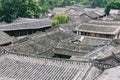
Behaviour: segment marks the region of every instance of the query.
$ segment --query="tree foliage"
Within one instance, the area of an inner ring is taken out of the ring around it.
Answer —
[[[85,5],[89,5],[90,4],[89,0],[83,0],[79,3]]]
[[[109,3],[108,3],[105,9],[105,13],[108,15],[109,15],[110,9],[120,9],[120,0],[115,0],[117,1],[113,1]]]
[[[67,23],[69,22],[69,19],[68,15],[64,14],[58,14],[54,16],[54,20],[52,22],[52,26],[57,26],[55,25]]]
[[[46,14],[45,13],[49,11],[47,10],[50,10],[54,8],[55,7],[60,7],[71,6],[71,5],[80,3],[81,0],[38,0],[39,2],[39,4],[42,8],[42,13]]]
[[[15,19],[19,17],[36,17],[34,18],[39,17],[40,12],[40,8],[36,1],[34,0],[1,0],[0,16],[0,19],[3,21],[8,22],[8,23],[13,21]]]
[[[25,17],[36,18],[40,16],[40,14],[44,14],[48,12],[48,11],[53,9],[55,7],[61,7],[70,6],[74,4],[81,4],[88,5],[92,7],[105,7],[107,3],[108,8],[107,6],[106,9],[107,7],[106,12],[106,13],[109,12],[109,8],[111,8],[111,6],[108,6],[108,2],[112,2],[115,1],[113,2],[119,1],[120,3],[120,0],[0,0],[1,1],[0,4],[0,20],[8,22],[12,22],[15,19],[19,17]],[[113,3],[110,4],[114,5]]]
[[[91,0],[91,6],[94,7],[103,7],[107,4],[107,0]]]
[[[88,5],[94,8],[97,7],[103,7],[107,4],[108,3],[106,2],[110,0],[81,0],[80,4]]]

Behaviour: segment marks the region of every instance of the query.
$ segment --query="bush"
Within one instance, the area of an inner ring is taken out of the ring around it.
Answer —
[[[69,19],[68,15],[64,14],[58,14],[54,16],[54,20],[52,22],[52,26],[57,26],[55,25],[67,23],[69,22]]]
[[[58,20],[54,20],[53,19],[52,24],[53,27],[59,24],[59,21]]]
[[[34,18],[38,18],[39,17],[41,8],[40,7],[35,0],[1,0],[0,9],[0,15],[1,21],[4,21],[9,23],[13,21],[15,19],[19,17],[23,17]]]

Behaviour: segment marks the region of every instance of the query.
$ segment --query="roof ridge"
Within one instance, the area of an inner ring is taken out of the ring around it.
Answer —
[[[54,61],[66,63],[73,64],[82,65],[80,64],[84,65],[86,64],[87,65],[91,65],[92,63],[92,61],[81,61],[73,60],[63,59],[55,58],[51,58],[39,56],[37,55],[38,56],[34,55],[21,54],[19,53],[18,55],[18,53],[6,51],[5,53],[7,53],[5,55],[9,56],[9,55],[18,56],[16,57],[21,56],[22,57],[29,58],[39,60],[40,59],[41,60],[45,60],[50,61],[48,60]],[[10,58],[12,57],[8,57]],[[14,56],[13,58],[15,58]]]

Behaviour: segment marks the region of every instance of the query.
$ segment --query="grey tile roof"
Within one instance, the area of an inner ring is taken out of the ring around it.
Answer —
[[[120,66],[117,66],[106,70],[97,78],[94,80],[120,80],[120,76],[119,78],[120,72]]]
[[[83,12],[68,12],[70,13],[66,13],[70,16],[79,16],[85,13]]]
[[[42,35],[44,36],[37,37],[35,38],[34,36],[32,40],[29,40],[25,42],[18,44],[16,44],[13,46],[8,47],[8,50],[21,53],[32,54],[34,53],[35,56],[35,54],[44,55],[43,53],[45,53],[45,56],[47,52],[48,54],[47,53],[48,56],[46,57],[52,57],[48,55],[49,53],[51,55],[55,53],[65,54],[72,55],[83,55],[84,53],[87,54],[90,52],[91,52],[96,49],[96,48],[100,46],[100,47],[104,45],[110,41],[110,40],[105,39],[91,38],[85,37],[82,42],[74,43],[72,43],[70,42],[81,38],[77,37],[76,39],[76,36],[70,33],[68,33],[60,31],[56,31],[54,32],[47,33]],[[54,52],[53,50],[54,48]],[[73,54],[74,53],[76,54]]]
[[[105,21],[95,20],[91,20],[90,23],[100,25],[109,25],[116,26],[120,26],[120,21]]]
[[[92,19],[86,15],[82,15],[80,18],[80,20],[84,23],[88,22]]]
[[[112,41],[113,40],[109,39],[95,37],[93,37],[87,36],[83,39],[84,40],[79,43],[81,45],[96,46],[102,46]],[[80,39],[79,37],[78,39]]]
[[[93,11],[88,11],[90,12],[85,12],[87,15],[88,16],[93,19],[100,17],[99,14],[98,14]]]
[[[64,30],[69,32],[69,31],[74,31],[76,27],[83,23],[79,21],[79,22],[72,22],[67,24],[60,24],[60,25],[58,25],[58,27],[64,29]],[[71,32],[70,33],[71,33]]]
[[[36,54],[38,54],[46,51],[56,46],[58,42],[59,42],[66,39],[74,37],[70,34],[66,34],[68,33],[60,31],[56,31],[54,32],[49,32],[42,35],[44,36],[37,37],[31,40],[29,40],[25,42],[21,43],[17,45],[17,44],[12,47],[11,45],[10,50],[12,51],[24,53],[33,54],[33,53]]]
[[[4,54],[4,50],[1,46],[0,49],[0,56]]]
[[[3,44],[11,43],[13,40],[13,38],[4,32],[0,31],[0,45],[5,45]]]
[[[114,66],[118,66],[120,63],[120,53],[114,53],[109,56],[109,54],[107,57],[100,59],[96,60],[102,63],[110,64],[110,65]]]
[[[2,55],[0,58],[0,79],[5,80],[57,80],[55,79],[60,80],[83,80],[81,79],[86,78],[86,73],[87,73],[90,72],[88,73],[94,72],[94,70],[90,71],[91,67],[92,67],[92,63],[86,62],[77,61],[67,60],[56,59],[42,58],[38,58],[23,56],[13,54],[9,54],[7,55]],[[98,71],[97,75],[99,73]],[[94,75],[96,75],[95,73]]]
[[[94,10],[94,12],[100,16],[104,16],[105,14],[105,13],[99,10]]]
[[[14,22],[13,23],[0,25],[0,30],[3,31],[8,31],[19,30],[32,29],[37,29],[49,27],[51,26],[51,20],[47,18],[45,19],[28,19],[24,18],[26,19],[23,18],[18,20],[17,20]]]
[[[81,5],[75,5],[71,6],[66,6],[65,8],[61,7],[56,7],[51,11],[49,12],[54,14],[61,13],[67,13],[65,12],[69,13],[71,9],[75,11],[75,12],[79,12],[84,10],[84,7]]]
[[[77,56],[81,57],[81,59],[86,55],[90,54],[92,52],[98,48],[99,48],[105,45],[111,41],[112,40],[107,39],[97,38],[90,37],[86,37],[82,40],[84,41],[79,42],[75,41],[77,42],[70,42],[75,40],[73,39],[74,40],[65,40],[61,42],[58,43],[52,51],[54,51],[52,53],[62,54],[66,55]],[[80,39],[79,37],[78,40]],[[74,39],[76,40],[78,39]]]
[[[116,26],[107,26],[103,25],[91,24],[84,24],[79,26],[79,31],[90,32],[98,33],[103,34],[115,34],[119,33],[120,29],[120,27]]]
[[[68,9],[67,8],[63,8],[58,7],[54,8],[51,12],[51,13],[55,14],[62,13],[66,13],[64,12]]]
[[[120,10],[118,9],[111,9],[110,11],[110,15],[119,15],[120,14]]]
[[[69,6],[65,7],[69,10],[67,11],[74,10],[76,12],[84,11],[84,6],[82,5],[72,5],[74,6]]]
[[[77,44],[75,43],[70,43],[64,42],[66,43],[62,42],[64,43],[60,43],[55,47],[60,48],[73,51],[84,52],[89,52],[94,50],[96,48],[92,46],[81,45],[80,46],[78,42]]]
[[[105,15],[104,10],[103,8],[85,8],[85,13],[90,17],[94,19],[100,17],[101,17]]]
[[[113,40],[111,41],[107,44],[97,49],[91,53],[86,57],[88,57],[92,59],[103,59],[109,56],[111,56],[112,52],[113,53],[115,54],[120,53],[120,44],[117,40],[117,43],[116,40]]]
[[[85,10],[84,8],[85,12],[90,11],[95,11],[96,10],[102,13],[104,13],[105,8],[85,8]]]
[[[115,45],[110,45],[105,48],[102,49],[104,49],[103,53],[101,50],[102,54],[98,55],[96,55],[97,59],[101,59],[105,58],[109,56],[111,56],[112,53],[116,53],[114,54],[119,53],[120,53],[120,44],[118,42],[115,47]],[[104,50],[107,49],[106,51]]]

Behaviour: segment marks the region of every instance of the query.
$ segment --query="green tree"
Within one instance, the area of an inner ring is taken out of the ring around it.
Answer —
[[[79,3],[85,5],[89,5],[90,3],[90,1],[88,0],[83,0]]]
[[[19,17],[29,17],[32,18],[30,17],[34,18],[32,17],[36,18],[39,17],[41,7],[40,9],[40,7],[37,3],[37,1],[33,0],[1,0],[1,7],[0,12],[1,14],[0,15],[1,21],[4,21],[9,23],[13,21],[15,19]]]
[[[105,9],[105,13],[108,15],[109,15],[110,9],[120,9],[120,0],[115,0],[117,1],[113,1],[109,3],[108,3]]]
[[[54,16],[54,20],[52,22],[52,26],[57,26],[55,25],[67,23],[69,22],[69,19],[68,15],[64,14],[58,14]]]
[[[46,4],[42,5],[42,10],[41,11],[44,15],[47,11],[48,13],[49,8],[50,10],[50,5],[48,3],[44,3]]]
[[[105,7],[105,5],[106,5],[108,0],[92,0],[92,4],[91,2],[92,7]]]
[[[90,5],[92,7],[103,7],[107,4],[108,3],[106,2],[110,0],[81,0],[80,3],[86,5]]]

